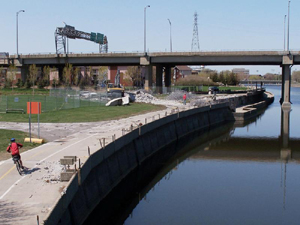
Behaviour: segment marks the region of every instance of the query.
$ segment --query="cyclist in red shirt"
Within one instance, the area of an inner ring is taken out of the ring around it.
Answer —
[[[23,147],[23,145],[19,143],[17,143],[15,142],[15,138],[13,138],[11,139],[11,143],[7,148],[7,152],[11,153],[12,157],[14,157],[20,160],[21,165],[22,169],[24,169],[21,159],[21,158],[20,154],[19,149]]]

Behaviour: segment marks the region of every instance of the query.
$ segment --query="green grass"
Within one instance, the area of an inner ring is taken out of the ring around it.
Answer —
[[[31,143],[24,143],[24,138],[29,136],[27,133],[19,131],[9,130],[0,129],[0,160],[2,159],[6,159],[10,157],[10,154],[6,152],[6,149],[10,143],[10,139],[13,138],[17,139],[16,140],[16,142],[23,144],[23,148],[21,148],[21,152],[24,151],[28,150],[35,147],[39,146],[39,144]]]
[[[96,101],[89,101],[89,99],[80,99],[77,97],[59,97],[43,95],[29,95],[23,94],[25,95],[0,95],[0,112],[6,112],[6,109],[23,109],[26,113],[27,109],[27,102],[31,101],[32,102],[41,102],[42,110],[44,112],[73,108],[91,106],[95,106],[104,105],[104,103]]]
[[[128,106],[116,106],[108,107],[102,106],[84,107],[54,111],[42,113],[40,116],[40,123],[60,123],[83,122],[92,122],[109,120],[123,118],[152,111],[163,110],[166,107],[162,106],[140,103],[133,103]],[[0,121],[13,122],[28,122],[28,114],[12,113],[0,113]],[[32,115],[32,122],[37,122],[37,115]]]

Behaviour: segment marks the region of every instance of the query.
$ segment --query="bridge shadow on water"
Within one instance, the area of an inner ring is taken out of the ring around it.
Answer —
[[[277,154],[282,151],[286,151],[286,148],[282,149],[284,140],[283,135],[276,139],[265,140],[259,139],[251,139],[254,146],[259,146],[256,151],[250,150],[254,148],[246,148],[250,139],[231,137],[236,127],[243,127],[253,123],[265,113],[263,109],[257,117],[244,123],[228,123],[198,132],[192,133],[162,149],[154,154],[135,170],[128,175],[106,198],[102,200],[99,204],[91,213],[84,224],[87,225],[93,224],[110,225],[115,225],[124,224],[125,220],[130,216],[135,208],[142,199],[146,200],[148,192],[158,183],[163,179],[169,179],[173,170],[176,170],[179,164],[189,158],[194,160],[206,158],[211,158],[219,160],[267,160],[274,161],[283,159],[285,161],[291,158],[289,153]],[[295,141],[300,143],[300,140],[294,140],[289,142],[291,147]],[[231,146],[237,146],[237,149],[232,149]],[[228,142],[230,147],[226,148]],[[244,146],[241,151],[240,146]],[[224,147],[220,148],[221,144]]]

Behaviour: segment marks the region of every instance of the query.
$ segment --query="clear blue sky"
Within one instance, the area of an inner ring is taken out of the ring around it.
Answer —
[[[2,0],[1,5],[0,24],[1,22],[0,52],[16,53],[16,12],[23,9],[27,12],[19,14],[19,54],[55,52],[54,32],[57,27],[64,26],[63,21],[75,27],[76,29],[87,32],[99,32],[107,35],[109,44],[109,51],[124,52],[143,51],[144,45],[144,8],[148,3],[151,7],[147,9],[147,50],[152,51],[169,51],[169,24],[167,19],[171,19],[172,25],[173,51],[190,51],[193,31],[193,12],[198,11],[198,27],[200,47],[201,51],[242,50],[283,50],[283,26],[284,16],[288,10],[288,0],[213,0],[209,1],[191,0],[180,1],[176,0],[116,0],[112,1],[90,0],[81,1],[77,0],[53,0],[49,1],[43,0],[12,0],[6,1]],[[300,9],[300,1],[293,0],[291,4],[290,31],[290,50],[300,50],[300,16],[297,9]],[[70,40],[70,52],[97,52],[99,46],[92,42],[81,40]],[[280,67],[249,67],[252,73],[279,72]],[[226,67],[215,67],[220,70]]]

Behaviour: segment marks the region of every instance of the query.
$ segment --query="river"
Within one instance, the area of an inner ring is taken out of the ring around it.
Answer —
[[[234,224],[299,224],[300,218],[300,179],[296,177],[300,174],[300,121],[298,117],[300,113],[300,88],[292,88],[291,100],[293,104],[290,114],[289,133],[282,133],[281,108],[279,101],[282,87],[276,86],[267,86],[266,89],[275,95],[275,101],[260,116],[245,124],[227,124],[200,134],[190,136],[173,147],[182,149],[170,159],[155,163],[163,165],[154,173],[143,175],[137,171],[132,180],[127,180],[122,187],[116,190],[113,199],[107,200],[104,207],[93,212],[90,219],[109,211],[113,214],[102,224],[149,225],[157,225]],[[149,180],[141,182],[135,180],[138,175],[141,179],[147,176]],[[123,196],[129,196],[122,204],[119,200]],[[109,208],[108,204],[120,205],[116,208]],[[130,192],[124,191],[129,186]],[[101,217],[95,221],[101,221]]]

